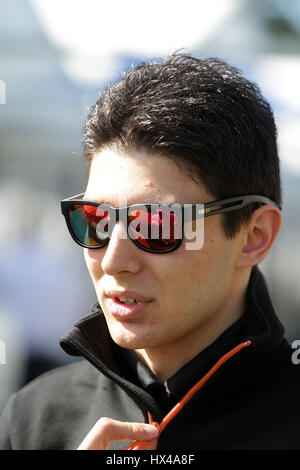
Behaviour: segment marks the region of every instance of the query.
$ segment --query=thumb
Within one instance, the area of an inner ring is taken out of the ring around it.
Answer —
[[[159,434],[155,439],[142,441],[140,440],[133,443],[128,447],[125,449],[136,450],[156,450],[158,445],[158,442]],[[155,422],[151,422],[152,426],[155,426],[159,433],[160,427],[159,423]]]
[[[159,433],[157,427],[151,424],[144,423],[128,422],[122,422],[111,420],[115,422],[110,424],[106,428],[110,441],[125,440],[150,440],[156,437],[158,437]]]

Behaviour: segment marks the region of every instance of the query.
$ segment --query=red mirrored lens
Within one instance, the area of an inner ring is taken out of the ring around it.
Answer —
[[[150,206],[149,209],[132,209],[128,215],[129,231],[138,244],[149,250],[158,252],[167,251],[175,247],[180,242],[180,222],[176,214],[170,210],[160,209],[157,208],[152,211]]]

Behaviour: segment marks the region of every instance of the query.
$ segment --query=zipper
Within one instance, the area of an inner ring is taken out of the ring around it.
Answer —
[[[186,404],[193,396],[210,378],[222,365],[244,348],[250,346],[252,343],[251,339],[241,343],[228,352],[219,359],[215,364],[184,396],[170,411],[163,419],[160,423],[154,422],[150,412],[148,410],[148,424],[154,424],[159,430],[159,434],[163,431],[168,424],[182,409]],[[125,450],[142,450],[143,441],[135,441],[125,448]]]

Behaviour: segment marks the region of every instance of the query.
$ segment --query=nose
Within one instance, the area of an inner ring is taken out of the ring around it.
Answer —
[[[127,233],[127,229],[122,222],[117,222],[112,231],[110,241],[105,249],[105,253],[102,259],[101,265],[103,272],[109,275],[114,276],[122,272],[126,272],[137,273],[141,268],[141,258],[144,252],[135,246]]]

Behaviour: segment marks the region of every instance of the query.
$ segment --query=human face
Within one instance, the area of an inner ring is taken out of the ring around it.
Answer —
[[[229,315],[233,315],[235,285],[234,268],[240,246],[237,239],[231,240],[225,238],[220,221],[220,215],[205,219],[204,232],[204,246],[198,250],[185,250],[185,239],[176,251],[164,254],[155,254],[144,251],[135,246],[131,239],[119,236],[127,229],[119,223],[115,224],[109,244],[103,248],[95,250],[84,248],[85,260],[111,335],[114,341],[122,347],[132,349],[163,350],[167,347],[179,352],[198,345],[201,337],[209,337],[218,330],[222,331]],[[129,155],[106,149],[96,154],[91,164],[89,179],[84,198],[90,201],[103,202],[117,207],[121,198],[129,205],[138,203],[193,204],[208,202],[215,199],[205,189],[187,174],[182,172],[170,158],[140,153],[133,153]],[[115,290],[119,291],[128,290],[140,294],[148,302],[141,310],[129,315],[116,315],[111,308],[107,292]]]

